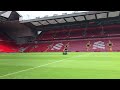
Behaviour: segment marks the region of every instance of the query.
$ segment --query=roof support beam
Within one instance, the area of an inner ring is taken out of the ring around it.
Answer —
[[[85,20],[87,20],[85,14],[84,16]]]
[[[107,12],[107,19],[109,15],[109,12]]]
[[[98,19],[96,14],[95,13],[95,18]]]
[[[119,11],[119,15],[120,17],[120,13]]]
[[[52,24],[50,23],[46,20],[45,20],[47,23]]]
[[[40,24],[41,24],[39,21],[37,22]]]
[[[73,17],[75,21],[77,21],[74,16]]]
[[[63,19],[67,22],[67,21],[64,17]]]
[[[42,26],[43,24],[38,21]]]
[[[58,23],[59,23],[55,18],[54,20]]]

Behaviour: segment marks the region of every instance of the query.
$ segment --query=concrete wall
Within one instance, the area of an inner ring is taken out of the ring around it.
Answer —
[[[17,41],[17,43],[27,43],[25,42],[29,41],[30,37],[34,37],[35,36],[35,32],[32,31],[34,30],[32,30],[26,26],[22,24],[19,23],[19,21],[8,21],[6,22],[0,22],[0,32],[5,32],[8,36]]]

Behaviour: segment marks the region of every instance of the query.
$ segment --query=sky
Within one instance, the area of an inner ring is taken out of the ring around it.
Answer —
[[[55,14],[62,15],[62,13],[66,13],[69,14],[75,12],[73,11],[16,11],[22,16],[21,20],[35,19],[37,17],[43,17],[47,15],[49,16],[53,16]],[[85,11],[77,11],[80,12],[87,12]]]

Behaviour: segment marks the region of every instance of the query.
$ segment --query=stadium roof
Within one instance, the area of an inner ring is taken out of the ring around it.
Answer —
[[[0,21],[12,20],[17,17],[18,17],[18,18],[22,16],[17,12],[15,11],[0,11]]]
[[[21,23],[26,24],[30,24],[28,25],[32,24],[34,27],[44,26],[49,25],[53,25],[61,23],[65,23],[76,22],[88,21],[92,20],[101,19],[109,18],[116,17],[120,16],[120,11],[91,11],[87,12],[83,12],[79,13],[68,14],[56,16],[47,17],[41,18],[32,19],[30,20],[25,20],[19,22]]]

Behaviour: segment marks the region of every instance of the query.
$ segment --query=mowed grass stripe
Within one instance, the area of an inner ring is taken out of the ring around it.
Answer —
[[[59,78],[90,78],[94,79],[99,78],[120,78],[120,53],[113,52],[107,53],[103,52],[98,53],[94,52],[90,53],[71,53],[71,52],[67,54],[69,55],[62,55],[62,53],[58,53],[58,56],[57,53],[49,53],[51,55],[46,55],[47,53],[32,53],[28,54],[26,53],[21,56],[18,57],[22,59],[21,60],[16,58],[17,59],[10,59],[5,56],[10,54],[4,54],[6,55],[2,57],[6,59],[0,59],[0,75],[4,75],[8,73],[7,70],[5,72],[5,65],[7,69],[12,72],[21,70],[22,67],[30,68],[35,67],[39,65],[48,64],[46,63],[57,61],[62,59],[66,59],[62,61],[61,62],[47,65],[43,67],[38,68],[29,70],[27,71],[12,75],[0,78],[8,78],[14,79],[18,78],[22,79],[36,78],[45,79],[50,78],[54,79]],[[14,56],[18,56],[18,55],[17,53],[16,55],[11,54],[11,58],[14,58]],[[12,69],[16,68],[16,70],[14,70]],[[17,66],[18,64],[18,68],[17,70]],[[8,68],[12,66],[12,68]],[[20,55],[22,55],[23,54],[19,54]],[[4,74],[2,73],[3,71],[4,73]],[[32,56],[29,56],[30,55]]]
[[[72,59],[70,58],[75,58],[77,56],[68,58],[65,59],[59,60],[49,63],[38,66],[26,69],[15,72],[6,74],[1,76],[0,77],[3,77],[15,74],[22,72],[27,71],[38,68],[46,66],[52,64],[63,61],[63,60]],[[79,57],[78,55],[77,57]]]

